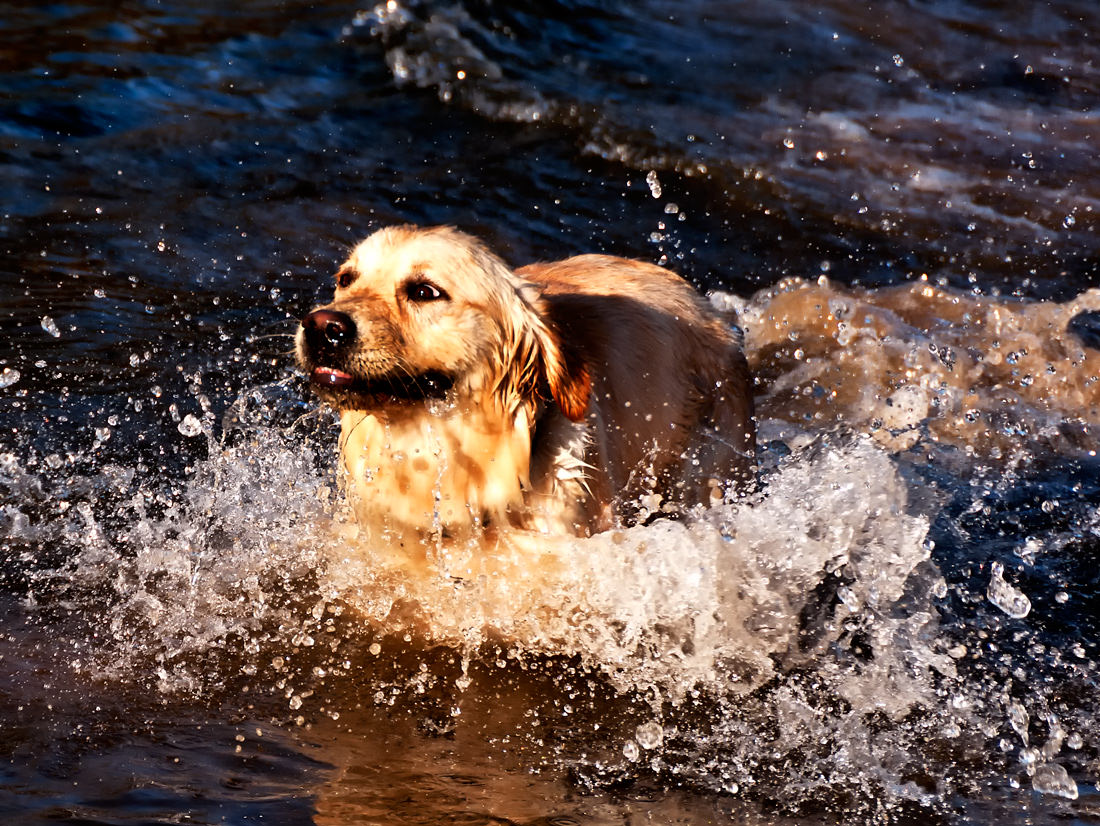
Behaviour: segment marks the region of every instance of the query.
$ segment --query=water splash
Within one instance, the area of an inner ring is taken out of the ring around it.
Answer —
[[[1019,619],[1027,616],[1031,609],[1031,603],[1027,596],[1007,582],[1003,578],[1004,570],[1003,564],[995,561],[991,566],[990,580],[986,593],[988,600],[1010,617]]]
[[[304,721],[324,707],[324,688],[343,678],[369,686],[380,705],[438,690],[447,669],[419,660],[407,668],[391,649],[454,651],[462,666],[446,708],[460,708],[467,664],[489,658],[519,669],[577,669],[629,701],[624,723],[572,733],[582,741],[554,755],[586,785],[644,778],[801,806],[827,795],[934,807],[975,776],[1028,774],[1039,791],[1069,798],[1074,775],[1094,752],[1081,741],[1096,712],[1085,701],[1051,716],[1055,699],[1042,691],[1019,699],[1045,670],[1063,668],[1063,686],[1093,673],[1085,654],[1047,642],[1019,622],[1032,616],[999,567],[973,584],[957,573],[945,581],[930,535],[945,498],[928,494],[910,459],[869,424],[863,436],[809,429],[798,407],[761,423],[764,475],[759,493],[693,513],[681,521],[661,521],[581,539],[518,537],[495,544],[431,548],[427,568],[409,569],[390,548],[365,544],[341,512],[325,415],[309,415],[287,386],[251,390],[229,409],[217,439],[208,403],[193,434],[179,416],[181,443],[207,447],[188,475],[167,481],[148,468],[105,464],[91,455],[5,456],[0,463],[0,529],[7,552],[22,548],[28,612],[45,612],[68,605],[101,634],[66,666],[87,677],[149,684],[166,697],[243,685],[277,695],[292,720]],[[856,426],[900,407],[917,445],[933,450],[929,421],[947,408],[901,401],[893,392],[834,398],[838,414]],[[972,495],[936,534],[968,531],[964,517],[981,511],[993,487],[954,481],[951,496]],[[837,290],[823,303],[832,317],[854,326],[867,307]],[[749,312],[749,355],[761,364],[787,350],[768,352]],[[1040,542],[1044,558],[1059,558],[1058,545],[1088,532],[1088,514],[1072,533]],[[974,741],[999,758],[974,765],[963,758]],[[1028,744],[1032,715],[1050,730],[1041,748]],[[929,777],[927,754],[958,753],[957,765],[935,760],[937,776]],[[981,463],[962,470],[982,478]]]

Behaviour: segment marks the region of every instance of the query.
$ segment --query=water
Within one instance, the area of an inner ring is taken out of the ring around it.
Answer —
[[[3,177],[0,278],[0,716],[8,760],[0,776],[0,809],[11,822],[547,823],[1094,822],[1097,817],[1098,460],[1097,105],[1093,4],[887,3],[871,12],[843,2],[393,3],[371,6],[257,3],[7,6],[0,18],[0,161]],[[540,546],[538,567],[523,547],[439,549],[427,576],[400,568],[383,549],[359,542],[335,492],[333,416],[312,404],[288,354],[295,320],[329,293],[331,273],[349,246],[377,226],[400,221],[452,223],[482,236],[514,264],[584,252],[619,253],[671,265],[742,315],[761,417],[761,490],[685,519]]]

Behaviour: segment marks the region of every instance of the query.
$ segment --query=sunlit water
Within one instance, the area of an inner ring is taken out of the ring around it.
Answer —
[[[17,9],[2,18],[0,161],[5,174],[0,365],[0,550],[3,554],[0,707],[8,762],[0,776],[0,809],[15,822],[526,823],[916,821],[1090,822],[1097,817],[1097,631],[1099,294],[1093,291],[1096,75],[1087,57],[1092,6],[1063,2],[1034,15],[956,3],[894,4],[871,20],[844,3],[388,4],[362,10],[250,2],[231,11],[165,6]],[[295,318],[323,297],[342,250],[379,223],[448,221],[482,234],[512,262],[602,250],[669,263],[741,315],[759,396],[761,463],[758,491],[686,517],[579,539],[430,549],[428,571],[409,571],[356,535],[334,478],[335,420],[311,401],[287,354]]]

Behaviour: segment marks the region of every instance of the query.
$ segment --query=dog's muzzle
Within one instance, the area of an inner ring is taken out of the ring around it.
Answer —
[[[332,366],[342,360],[343,351],[355,341],[357,332],[354,320],[345,313],[331,310],[321,309],[309,313],[302,321],[304,341],[311,360],[318,366],[313,370],[311,378],[315,383],[335,388],[347,386],[353,382],[353,376]]]

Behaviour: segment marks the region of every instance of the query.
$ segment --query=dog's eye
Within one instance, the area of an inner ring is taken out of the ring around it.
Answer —
[[[336,273],[337,286],[342,289],[346,289],[348,287],[357,279],[358,273],[352,269],[342,269]]]
[[[406,285],[405,289],[407,298],[411,301],[416,302],[428,302],[448,299],[448,295],[444,291],[427,281],[415,281]]]

